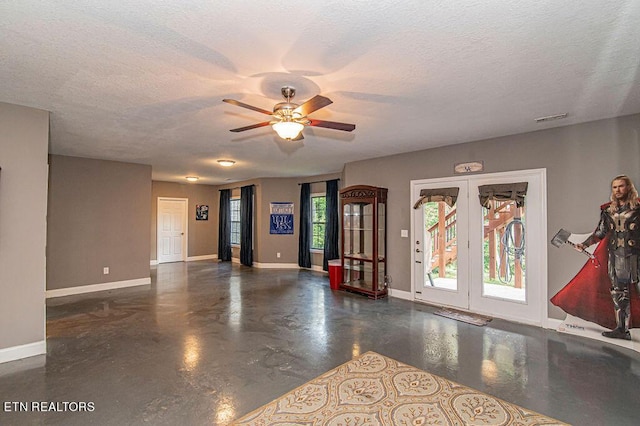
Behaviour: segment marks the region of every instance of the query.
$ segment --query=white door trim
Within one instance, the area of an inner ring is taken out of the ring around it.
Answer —
[[[540,187],[540,208],[543,213],[537,218],[538,224],[538,232],[541,246],[535,255],[537,264],[536,273],[539,278],[538,282],[539,290],[537,297],[537,301],[539,308],[539,318],[533,322],[516,318],[509,314],[503,315],[499,312],[492,312],[491,316],[527,323],[544,327],[548,326],[548,275],[547,248],[545,242],[547,238],[547,219],[546,215],[547,209],[546,169],[530,169],[507,172],[447,177],[431,179],[414,180],[410,181],[410,199],[412,216],[411,221],[411,234],[412,242],[410,246],[412,263],[411,272],[411,293],[413,301],[419,301],[416,297],[416,287],[419,281],[416,276],[415,269],[413,262],[415,254],[415,249],[414,245],[417,238],[413,213],[413,205],[416,201],[415,196],[416,187],[422,185],[465,181],[469,182],[478,181],[509,179],[521,179],[526,176],[539,179]],[[474,264],[470,264],[468,268],[473,268]],[[529,217],[527,221],[533,219]]]
[[[160,205],[162,201],[179,201],[183,202],[183,208],[184,214],[183,221],[184,237],[182,240],[182,257],[181,261],[186,261],[187,256],[188,240],[188,198],[160,197],[157,198],[156,213],[156,259],[157,263],[162,263],[160,260],[161,255],[160,250],[161,247],[160,242],[160,222],[159,217]]]

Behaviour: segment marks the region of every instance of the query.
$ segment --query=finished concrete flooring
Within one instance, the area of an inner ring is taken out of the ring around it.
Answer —
[[[640,425],[640,354],[615,345],[495,319],[484,328],[433,315],[434,307],[392,298],[373,301],[359,295],[330,290],[326,274],[308,271],[258,269],[209,261],[163,264],[152,268],[152,284],[148,286],[47,300],[47,355],[0,365],[0,425],[140,425],[190,425],[229,424],[233,420],[359,354],[371,350],[549,416],[577,425]],[[6,402],[93,402],[95,409],[90,412],[7,412]]]

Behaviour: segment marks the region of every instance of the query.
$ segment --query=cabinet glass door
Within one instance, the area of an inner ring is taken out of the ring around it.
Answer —
[[[385,286],[386,264],[386,244],[385,215],[386,189],[362,185],[346,188],[341,191],[343,232],[342,237],[343,279],[341,286],[344,289],[365,294],[373,298],[384,297],[388,291]]]

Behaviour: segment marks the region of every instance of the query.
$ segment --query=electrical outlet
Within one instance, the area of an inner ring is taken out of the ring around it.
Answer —
[[[279,252],[277,252],[277,258],[280,258],[281,257],[281,253]]]
[[[103,274],[105,275],[109,274],[109,267],[103,267]]]

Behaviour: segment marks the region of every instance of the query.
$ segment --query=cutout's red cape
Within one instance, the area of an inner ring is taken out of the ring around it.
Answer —
[[[608,237],[599,242],[594,254],[598,262],[589,260],[569,283],[554,296],[550,299],[553,304],[559,307],[564,311],[569,314],[600,325],[609,329],[616,328],[614,306],[610,292],[611,282],[608,276],[608,253],[607,249]],[[640,328],[640,299],[635,285],[630,285],[631,318],[631,328]],[[599,261],[600,266],[596,267]]]

